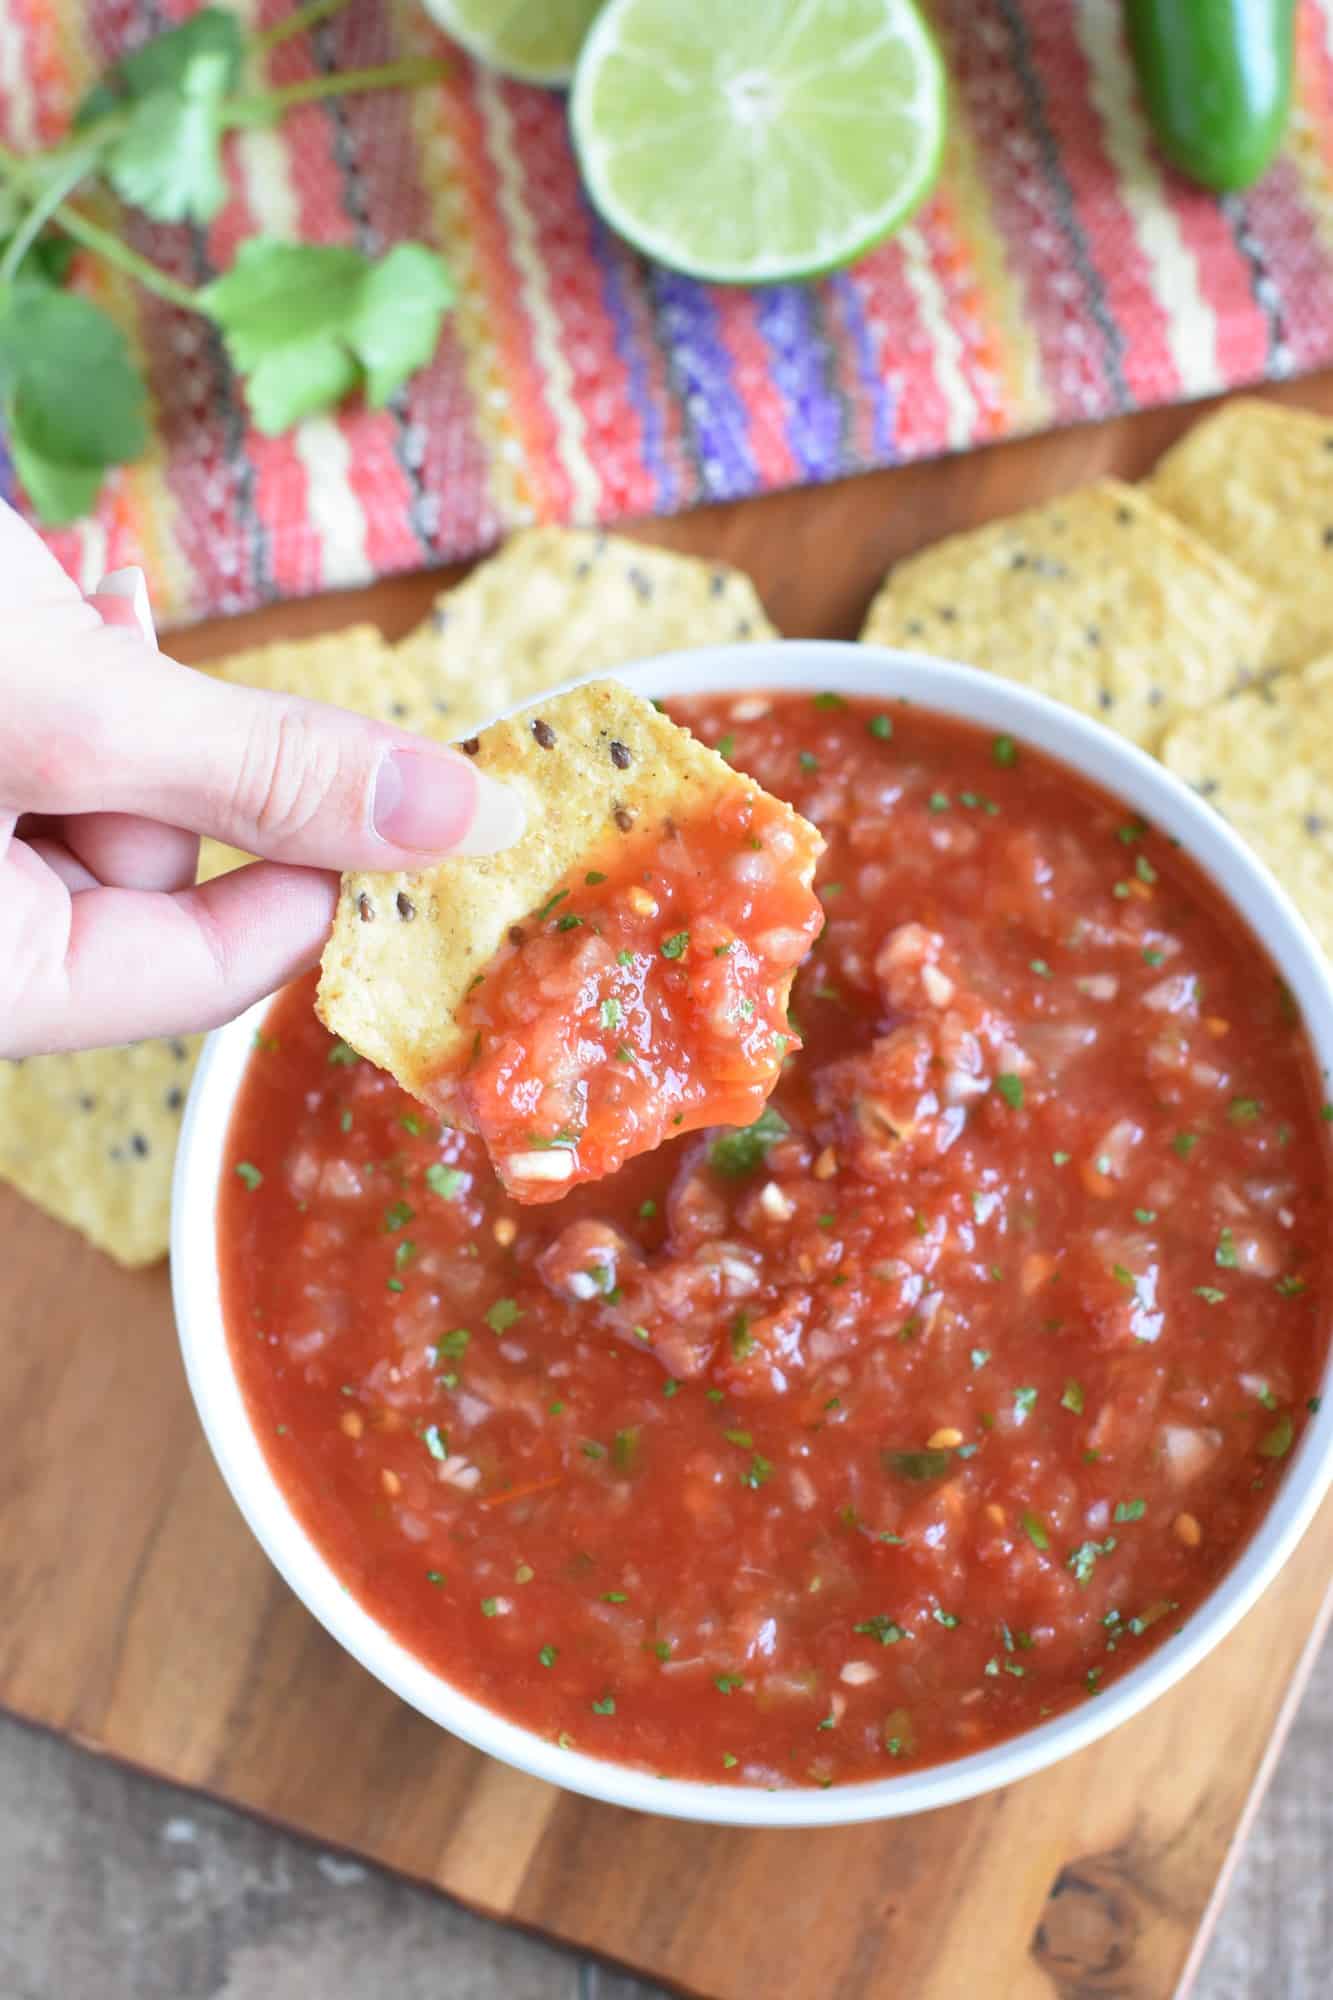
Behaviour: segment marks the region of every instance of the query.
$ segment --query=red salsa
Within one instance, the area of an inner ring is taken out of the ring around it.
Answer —
[[[1328,1341],[1328,1148],[1319,1080],[1303,1028],[1261,949],[1172,843],[1069,772],[1018,744],[919,711],[819,695],[678,701],[671,712],[818,826],[828,843],[816,883],[827,921],[792,990],[793,1043],[771,1104],[749,1128],[683,1136],[538,1210],[513,1203],[476,1138],[450,1130],[320,1027],[305,982],[276,1000],[235,1109],[220,1224],[228,1323],[248,1404],[271,1465],[307,1529],[363,1605],[428,1664],[470,1695],[550,1738],[673,1776],[772,1786],[842,1783],[970,1752],[1098,1695],[1198,1606],[1256,1527],[1313,1407]],[[721,962],[701,953],[684,967],[706,981]]]
[[[502,1183],[516,1201],[558,1201],[579,1181],[605,1178],[631,1157],[702,1125],[748,1124],[758,1117],[790,1051],[799,1046],[787,1019],[792,974],[822,928],[822,910],[809,886],[819,845],[813,830],[766,795],[738,785],[709,817],[619,844],[604,862],[558,888],[509,939],[473,988],[459,1019],[470,1035],[465,1068],[433,1085],[426,1102],[450,1122],[481,1136]]]

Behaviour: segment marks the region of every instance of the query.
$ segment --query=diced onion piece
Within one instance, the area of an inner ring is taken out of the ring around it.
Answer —
[[[571,1178],[574,1171],[573,1151],[565,1147],[530,1151],[508,1156],[505,1165],[506,1174],[512,1180],[523,1180],[535,1182],[560,1182]]]

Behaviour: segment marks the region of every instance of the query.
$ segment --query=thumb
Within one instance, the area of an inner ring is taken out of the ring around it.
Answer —
[[[44,647],[40,673],[26,673],[21,734],[30,751],[20,762],[23,796],[7,800],[13,786],[0,723],[0,799],[22,811],[57,814],[107,810],[134,814],[215,837],[268,859],[330,869],[419,867],[429,855],[490,853],[510,845],[521,833],[525,814],[517,796],[484,776],[464,754],[324,704],[223,683],[150,650],[135,632],[98,623],[69,635],[70,650]]]

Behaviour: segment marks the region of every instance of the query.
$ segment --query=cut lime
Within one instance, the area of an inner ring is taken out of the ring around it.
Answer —
[[[423,0],[433,19],[471,54],[508,75],[533,83],[556,85],[569,82],[583,40],[602,0]]]
[[[847,262],[905,220],[928,191],[939,169],[946,115],[943,71],[937,48],[911,0],[752,0],[735,7],[709,0],[608,0],[588,35],[576,66],[571,108],[574,138],[589,195],[607,222],[645,254],[692,275],[725,282],[766,282],[815,274]]]

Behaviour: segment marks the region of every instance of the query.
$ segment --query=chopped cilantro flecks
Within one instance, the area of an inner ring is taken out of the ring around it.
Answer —
[[[558,1649],[549,1643],[544,1645],[539,1649],[538,1658],[541,1665],[545,1668],[553,1667],[558,1657]]]
[[[996,1088],[1003,1099],[1013,1110],[1021,1109],[1024,1103],[1024,1086],[1021,1078],[1014,1073],[1001,1073],[996,1078]]]
[[[1201,1285],[1193,1288],[1194,1294],[1210,1306],[1224,1301],[1226,1294],[1222,1291],[1214,1287]]]
[[[447,1435],[435,1424],[430,1424],[422,1431],[422,1439],[431,1457],[439,1461],[444,1461],[449,1457]]]
[[[847,705],[844,697],[836,692],[828,691],[821,691],[813,696],[813,706],[818,710],[830,711],[842,709]]]
[[[1024,1530],[1033,1546],[1041,1553],[1049,1549],[1049,1536],[1045,1525],[1040,1516],[1030,1510],[1025,1510],[1021,1517]]]
[[[393,1233],[414,1219],[415,1212],[407,1202],[400,1200],[392,1205],[385,1213],[384,1226],[386,1232]]]
[[[466,1183],[467,1175],[458,1168],[446,1166],[439,1162],[434,1162],[426,1167],[424,1178],[429,1189],[440,1198],[449,1201],[456,1200]]]
[[[243,1161],[236,1164],[234,1171],[237,1176],[249,1191],[254,1192],[263,1182],[263,1173],[249,1161]]]
[[[735,749],[735,738],[733,733],[727,733],[719,739],[715,747],[720,756],[728,760],[732,757]]]
[[[498,1598],[491,1596],[482,1599],[479,1604],[483,1615],[487,1618],[493,1618],[498,1614],[499,1608]]]
[[[340,1130],[345,1133],[351,1130],[353,1125],[353,1114],[349,1109],[345,1109],[340,1113],[339,1124]]]
[[[951,802],[949,796],[944,792],[937,790],[930,795],[928,802],[928,808],[933,814],[948,810]]]
[[[661,955],[670,960],[678,960],[684,955],[689,945],[690,935],[687,930],[676,933],[664,940],[661,946]]]
[[[1283,1412],[1276,1422],[1261,1438],[1258,1447],[1259,1456],[1272,1459],[1285,1457],[1291,1448],[1294,1436],[1293,1420],[1289,1412]]]
[[[1110,1554],[1116,1546],[1115,1536],[1108,1536],[1102,1541],[1086,1540],[1071,1552],[1067,1560],[1067,1566],[1073,1573],[1076,1581],[1083,1586],[1090,1580],[1097,1558]]]
[[[1281,1297],[1298,1295],[1306,1290],[1305,1279],[1293,1274],[1286,1274],[1276,1281],[1275,1288]]]
[[[893,734],[893,726],[891,718],[881,713],[870,718],[866,725],[869,733],[878,740],[889,740]]]
[[[621,1024],[622,1016],[621,1004],[618,998],[611,996],[602,1000],[600,1007],[600,1024],[605,1029],[615,1029]]]
[[[557,931],[564,932],[583,925],[585,921],[583,917],[572,913],[566,913],[561,915],[556,924]]]
[[[753,1452],[750,1464],[741,1476],[741,1483],[754,1490],[758,1490],[771,1477],[773,1469],[772,1463],[758,1452]]]
[[[956,1629],[960,1622],[957,1616],[944,1610],[938,1605],[932,1609],[932,1618],[945,1629]]]
[[[896,1473],[914,1483],[921,1483],[941,1477],[950,1470],[952,1462],[951,1453],[944,1449],[924,1449],[920,1450],[888,1450],[883,1455],[886,1470]]]
[[[740,1674],[720,1674],[714,1677],[714,1685],[718,1691],[725,1695],[729,1695],[743,1687],[745,1678]]]
[[[798,762],[802,772],[813,773],[819,768],[817,757],[811,752],[807,750],[800,750],[798,757]]]
[[[1262,1111],[1262,1102],[1256,1098],[1236,1097],[1230,1101],[1227,1115],[1230,1122],[1234,1124],[1250,1124],[1258,1119]]]
[[[1029,969],[1037,976],[1044,979],[1049,979],[1053,976],[1049,964],[1042,959],[1034,959],[1029,962]]]
[[[1183,1159],[1188,1159],[1198,1143],[1199,1135],[1188,1131],[1182,1131],[1174,1136],[1171,1142],[1172,1150]]]
[[[1160,949],[1149,947],[1143,949],[1142,956],[1145,963],[1151,967],[1158,967],[1164,963],[1165,955]]]
[[[1085,1406],[1084,1388],[1076,1379],[1071,1379],[1066,1382],[1060,1399],[1061,1407],[1076,1414],[1082,1414]]]
[[[790,1128],[780,1113],[770,1105],[751,1126],[727,1133],[714,1140],[709,1150],[709,1163],[717,1171],[725,1175],[738,1177],[754,1170],[762,1165],[769,1148],[788,1133]]]
[[[990,1350],[978,1347],[970,1350],[970,1361],[973,1369],[978,1370],[986,1365],[990,1358]]]
[[[585,875],[585,886],[598,886],[604,883],[608,879],[606,873],[596,870],[589,870]]]
[[[443,1358],[457,1358],[465,1352],[470,1342],[471,1335],[467,1329],[457,1328],[446,1333],[437,1340],[434,1347],[434,1352],[437,1362]]]
[[[501,1298],[493,1303],[487,1310],[484,1316],[486,1323],[497,1335],[503,1333],[522,1317],[522,1310],[513,1298]]]
[[[1228,1227],[1221,1230],[1214,1254],[1214,1261],[1220,1267],[1233,1269],[1238,1268],[1238,1258],[1232,1230]]]
[[[561,889],[553,894],[548,900],[535,914],[535,921],[540,923],[550,916],[559,904],[567,898],[570,892],[568,889]]]
[[[1013,1402],[1015,1416],[1025,1418],[1035,1405],[1038,1397],[1038,1389],[1034,1386],[1025,1386],[1015,1389]]]
[[[329,1051],[327,1060],[332,1066],[350,1066],[358,1064],[361,1059],[357,1052],[339,1039],[334,1042]]]
[[[895,1644],[909,1636],[903,1627],[887,1615],[878,1614],[866,1620],[853,1624],[853,1633],[872,1637],[883,1646]]]
[[[591,1704],[592,1712],[601,1715],[608,1716],[616,1713],[616,1705],[614,1696],[608,1693],[599,1700],[594,1700]]]
[[[1148,1225],[1156,1220],[1156,1211],[1143,1208],[1137,1208],[1133,1211],[1135,1221],[1143,1225]]]
[[[732,1355],[738,1359],[743,1359],[751,1353],[755,1344],[754,1338],[750,1330],[750,1316],[742,1310],[736,1316],[732,1324],[729,1337]]]
[[[992,757],[995,764],[1002,768],[1010,768],[1016,763],[1018,756],[1018,747],[1013,737],[1003,733],[992,740]]]
[[[1141,1497],[1128,1501],[1117,1502],[1114,1511],[1114,1520],[1118,1523],[1127,1523],[1136,1521],[1142,1518],[1146,1511],[1146,1503]]]

